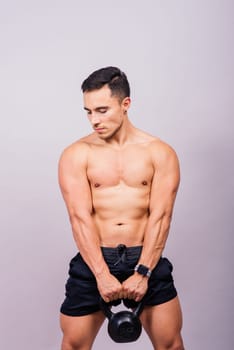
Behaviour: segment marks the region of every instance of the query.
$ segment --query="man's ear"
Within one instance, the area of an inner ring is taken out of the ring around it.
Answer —
[[[122,103],[121,103],[125,113],[126,113],[129,108],[131,104],[131,100],[130,97],[125,97],[122,101]]]

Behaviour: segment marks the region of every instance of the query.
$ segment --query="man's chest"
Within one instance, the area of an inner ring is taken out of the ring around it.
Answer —
[[[149,185],[151,183],[154,172],[154,167],[149,152],[145,149],[140,148],[134,149],[128,149],[123,151],[119,151],[108,149],[97,149],[90,153],[88,162],[87,175],[91,184],[94,185],[114,186],[123,183],[129,186]]]

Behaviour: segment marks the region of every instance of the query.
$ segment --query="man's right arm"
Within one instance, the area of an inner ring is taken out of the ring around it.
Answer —
[[[95,276],[99,291],[105,301],[109,301],[118,298],[121,292],[122,286],[114,276],[110,274],[108,267],[106,264],[101,251],[99,236],[92,216],[93,214],[92,198],[91,194],[90,185],[87,176],[87,164],[89,145],[79,142],[72,145],[66,149],[61,156],[59,163],[59,182],[62,194],[67,207],[72,228],[74,239],[83,258]]]

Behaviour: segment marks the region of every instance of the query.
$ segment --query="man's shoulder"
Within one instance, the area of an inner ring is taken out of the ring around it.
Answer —
[[[151,136],[151,138],[148,144],[149,149],[152,156],[155,160],[168,160],[169,158],[173,158],[177,159],[178,158],[175,150],[170,144],[156,136]]]
[[[62,151],[62,155],[63,157],[67,157],[74,156],[74,155],[86,152],[88,148],[88,144],[85,142],[81,140],[78,140],[69,145]]]
[[[157,136],[154,136],[148,133],[144,132],[140,130],[142,137],[147,145],[152,151],[154,153],[163,153],[168,154],[175,153],[175,151],[171,145]]]
[[[69,145],[63,150],[61,155],[60,158],[60,162],[63,161],[70,161],[74,162],[79,161],[84,161],[87,159],[89,150],[90,150],[90,145],[94,142],[93,139],[93,133],[75,141]]]
[[[150,143],[150,148],[151,146],[152,150],[160,152],[164,152],[168,153],[175,152],[175,151],[171,145],[165,141],[159,138],[155,137]]]
[[[91,144],[95,143],[95,138],[93,133],[89,135],[88,135],[77,140],[73,142],[69,145],[63,150],[63,153],[72,153],[83,152],[87,151],[90,147]]]

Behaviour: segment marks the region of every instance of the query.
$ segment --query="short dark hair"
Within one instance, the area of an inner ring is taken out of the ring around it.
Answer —
[[[93,73],[89,75],[87,79],[84,80],[81,86],[83,93],[99,89],[106,85],[110,88],[111,94],[120,98],[120,100],[130,96],[130,88],[128,80],[124,72],[122,72],[119,68],[110,66],[108,67],[102,68],[93,72]]]

